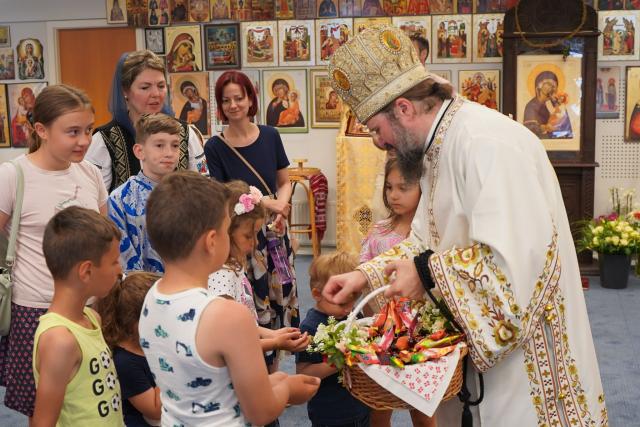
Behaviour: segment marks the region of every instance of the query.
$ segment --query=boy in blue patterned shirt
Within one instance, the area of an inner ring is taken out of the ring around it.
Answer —
[[[140,343],[161,394],[162,412],[162,425],[199,425],[227,427],[243,427],[246,423],[265,425],[277,418],[287,404],[302,404],[314,395],[320,383],[319,379],[303,375],[288,375],[280,371],[269,376],[262,352],[256,322],[248,309],[235,301],[209,295],[207,288],[209,275],[221,267],[228,257],[230,245],[228,231],[230,221],[227,189],[221,184],[192,172],[180,171],[168,176],[154,189],[147,202],[147,227],[150,241],[162,260],[166,270],[164,276],[154,284],[145,297],[139,321]]]
[[[123,184],[114,190],[110,195],[108,203],[108,215],[116,224],[121,231],[122,237],[120,245],[121,263],[124,271],[144,271],[158,273],[164,273],[164,268],[159,256],[150,244],[146,228],[146,205],[149,195],[155,186],[167,175],[175,171],[178,164],[180,153],[180,140],[181,124],[174,118],[161,113],[143,115],[136,124],[136,142],[133,147],[133,153],[141,161],[141,171],[136,175],[132,176]]]

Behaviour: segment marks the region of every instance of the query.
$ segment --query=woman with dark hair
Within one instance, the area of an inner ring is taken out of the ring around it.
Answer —
[[[273,197],[264,196],[260,204],[272,215],[266,223],[272,223],[281,231],[285,230],[285,220],[290,210],[289,200],[291,196],[292,189],[287,170],[289,163],[280,135],[273,127],[253,124],[251,119],[257,112],[258,102],[255,89],[247,76],[239,71],[227,71],[218,78],[215,88],[215,96],[217,104],[217,114],[222,121],[228,122],[228,128],[219,136],[212,137],[205,145],[205,152],[207,163],[211,176],[220,181],[242,180],[259,189],[266,195],[271,193]],[[288,283],[280,283],[276,273],[274,261],[267,250],[267,226],[258,233],[257,246],[257,256],[251,257],[248,275],[252,285],[260,325],[272,329],[299,325],[298,303],[295,277]],[[285,231],[283,241],[287,252],[289,263],[292,267],[292,252],[288,236]],[[273,354],[266,358],[273,370]]]
[[[107,189],[110,192],[126,181],[130,176],[138,174],[141,170],[139,160],[133,155],[133,146],[135,142],[135,124],[142,115],[161,112],[173,117],[174,113],[168,103],[164,61],[147,49],[123,54],[118,62],[114,76],[110,98],[109,109],[112,114],[112,121],[95,130],[86,158],[100,169]],[[193,126],[183,123],[183,130],[180,135],[181,139],[180,156],[178,170],[190,169],[206,173],[206,167],[202,145],[203,141],[201,133]]]

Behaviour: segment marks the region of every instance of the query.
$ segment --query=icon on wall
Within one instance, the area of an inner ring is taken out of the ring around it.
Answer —
[[[17,57],[18,75],[20,80],[39,79],[44,79],[45,75],[44,70],[43,50],[42,45],[38,39],[22,39],[19,43],[16,49],[17,53]]]
[[[280,133],[308,133],[308,124],[306,120],[308,103],[307,94],[307,73],[305,69],[288,69],[286,70],[263,70],[262,79],[264,84],[263,105],[267,125],[277,127]]]
[[[209,108],[209,77],[207,73],[180,73],[180,74],[170,74],[171,95],[172,94],[171,100],[172,108],[176,113],[176,117],[187,123],[195,125],[203,136],[209,136],[211,133],[209,121],[210,117]]]
[[[10,147],[9,120],[9,114],[7,110],[7,100],[6,85],[0,83],[0,148],[6,148]]]
[[[288,21],[278,21],[280,47],[279,45],[279,65],[293,65],[298,66],[313,65],[315,60],[315,47],[313,38],[314,30],[314,20],[292,20]]]
[[[581,115],[581,92],[582,78],[581,58],[572,56],[564,57],[560,55],[518,55],[517,60],[517,120],[539,137],[547,150],[552,151],[580,151]]]
[[[263,21],[261,22],[241,23],[242,63],[244,67],[263,67],[276,66],[278,61],[278,46],[276,42],[277,34],[277,21]]]
[[[499,111],[500,89],[500,70],[483,70],[465,70],[459,71],[458,82],[458,91],[462,96],[471,101],[476,102],[489,108]]]
[[[13,49],[9,48],[0,48],[0,80],[11,80],[15,79],[15,68],[14,53]]]
[[[33,129],[32,123],[36,97],[47,86],[47,82],[37,82],[33,83],[11,84],[7,85],[8,91],[7,95],[10,120],[10,127],[12,146],[18,148],[27,147],[31,133]]]
[[[164,34],[163,29],[159,28],[145,28],[145,45],[147,49],[159,55],[163,55],[165,53]]]
[[[168,72],[172,73],[177,72],[188,72],[199,71],[203,69],[202,65],[201,48],[200,26],[195,25],[191,26],[167,27],[165,29],[166,47],[171,46],[166,55]]]
[[[596,91],[596,119],[619,119],[620,107],[618,99],[619,92],[621,71],[620,67],[599,67],[597,72]]]
[[[206,70],[213,70],[227,68],[240,68],[240,48],[239,44],[240,34],[240,29],[239,24],[235,23],[230,24],[221,24],[205,25],[203,28],[204,32],[205,66]]]

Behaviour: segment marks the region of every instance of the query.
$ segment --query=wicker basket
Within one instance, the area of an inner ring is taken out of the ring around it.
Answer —
[[[344,373],[348,389],[353,396],[370,407],[377,410],[412,409],[412,406],[394,395],[371,379],[357,364],[350,367],[346,365]],[[457,395],[461,388],[463,380],[463,367],[464,359],[468,352],[467,347],[463,347],[460,353],[460,357],[457,365],[448,387],[443,397],[442,401],[446,401]],[[365,296],[354,310],[346,321],[346,325],[345,330],[349,330],[357,315],[368,302],[378,294],[384,291],[388,286],[384,286]]]

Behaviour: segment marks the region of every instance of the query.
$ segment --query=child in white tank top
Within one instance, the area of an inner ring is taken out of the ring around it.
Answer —
[[[264,425],[277,418],[287,404],[300,404],[312,397],[319,385],[318,379],[302,375],[289,376],[281,372],[269,376],[260,347],[255,319],[245,307],[234,301],[207,294],[207,277],[222,266],[229,254],[229,227],[228,193],[223,185],[192,172],[176,172],[163,180],[152,192],[147,205],[147,225],[150,241],[165,265],[165,276],[154,285],[146,296],[139,322],[140,343],[160,391],[163,408],[161,422],[163,426],[186,425],[199,425],[232,427],[250,424]]]

